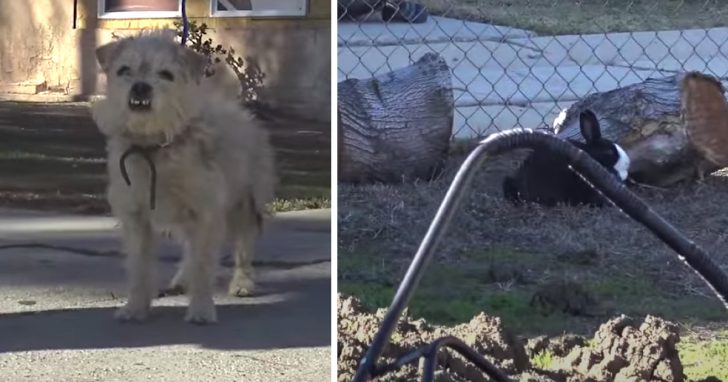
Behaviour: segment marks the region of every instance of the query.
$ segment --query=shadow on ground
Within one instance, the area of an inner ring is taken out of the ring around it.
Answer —
[[[155,306],[149,320],[143,323],[119,323],[112,318],[115,307],[60,309],[4,314],[0,314],[0,332],[2,336],[0,343],[0,353],[39,350],[120,348],[186,344],[191,344],[206,348],[226,350],[244,350],[313,347],[326,347],[330,345],[330,279],[319,278],[304,281],[269,283],[263,286],[270,294],[253,298],[227,299],[228,305],[218,305],[218,324],[205,326],[191,325],[183,321],[186,306]],[[264,297],[285,291],[297,292],[280,294],[285,298],[266,301]]]

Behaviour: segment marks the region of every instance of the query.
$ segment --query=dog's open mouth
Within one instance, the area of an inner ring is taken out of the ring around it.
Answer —
[[[131,111],[149,111],[151,108],[151,102],[153,90],[151,86],[144,82],[137,82],[131,87],[128,101],[128,105]]]
[[[128,101],[128,105],[131,110],[136,111],[149,111],[151,108],[151,100],[147,98],[138,98],[131,96]]]

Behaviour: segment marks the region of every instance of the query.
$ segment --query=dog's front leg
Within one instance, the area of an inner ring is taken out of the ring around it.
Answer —
[[[182,273],[185,279],[185,286],[188,287],[187,294],[189,298],[189,305],[185,320],[192,323],[201,324],[213,323],[217,321],[216,310],[213,299],[213,291],[214,269],[223,236],[219,226],[214,223],[217,219],[201,219],[186,230],[188,241],[187,240],[185,259],[182,263]]]
[[[229,284],[228,294],[235,296],[242,297],[252,295],[254,286],[254,270],[252,265],[255,240],[258,234],[257,230],[253,229],[251,225],[243,227],[242,232],[237,232],[236,235],[234,251],[235,261],[233,276]]]
[[[123,238],[127,256],[127,267],[129,288],[128,293],[128,302],[116,312],[115,317],[123,321],[141,321],[147,318],[156,289],[154,284],[155,268],[153,252],[154,242],[154,235],[149,219],[136,215],[122,218],[122,226]]]

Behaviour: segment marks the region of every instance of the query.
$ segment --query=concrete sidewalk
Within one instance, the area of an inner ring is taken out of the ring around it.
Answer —
[[[423,38],[430,42],[437,42],[491,40],[499,41],[505,39],[535,36],[535,33],[522,29],[498,26],[431,15],[426,23],[419,24],[399,23],[386,23],[372,16],[371,21],[360,22],[338,22],[338,46],[364,46],[421,43]]]
[[[331,335],[330,210],[281,213],[259,243],[257,262],[259,287],[255,297],[235,298],[225,295],[225,285],[231,269],[221,266],[216,296],[219,318],[218,325],[200,327],[183,323],[186,299],[180,296],[157,299],[150,321],[142,324],[122,324],[112,320],[114,310],[124,302],[124,274],[115,224],[111,218],[56,215],[0,210],[0,376],[7,381],[316,381],[330,380]],[[173,274],[179,253],[175,245],[166,242],[160,249],[160,284],[164,285]]]
[[[517,127],[535,128],[551,122],[563,108],[591,93],[606,91],[640,82],[650,77],[661,77],[682,69],[703,71],[723,77],[728,75],[728,28],[581,35],[537,36],[529,31],[433,16],[427,23],[416,26],[405,24],[366,23],[360,26],[353,23],[339,24],[338,76],[340,81],[349,78],[367,78],[404,67],[417,60],[425,53],[435,52],[441,55],[451,68],[456,112],[453,130],[462,138]]]

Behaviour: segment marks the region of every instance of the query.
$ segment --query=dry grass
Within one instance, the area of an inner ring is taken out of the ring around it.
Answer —
[[[500,185],[502,177],[515,168],[519,154],[490,161],[477,176],[471,193],[457,215],[428,272],[432,276],[419,294],[429,299],[414,303],[421,308],[417,313],[430,319],[449,310],[461,308],[461,316],[444,315],[442,320],[451,322],[470,317],[473,309],[513,316],[516,325],[530,331],[547,328],[551,331],[573,330],[577,324],[588,330],[590,321],[557,318],[557,322],[522,316],[534,313],[527,307],[528,299],[539,286],[555,280],[569,280],[587,285],[595,295],[605,297],[616,311],[631,314],[661,314],[681,322],[703,322],[725,318],[725,312],[699,278],[684,266],[674,253],[645,229],[614,208],[561,207],[550,209],[534,207],[516,208],[502,199]],[[339,185],[339,287],[366,299],[368,294],[373,305],[386,305],[425,232],[462,157],[452,160],[445,175],[436,181],[392,186],[377,185],[358,187]],[[700,184],[686,185],[667,191],[635,190],[666,218],[713,255],[716,261],[728,271],[728,255],[724,249],[728,233],[728,177],[719,173]],[[491,263],[507,264],[523,270],[530,282],[483,283],[483,271]],[[578,264],[582,253],[597,253],[598,260],[588,265]],[[432,304],[447,303],[441,311],[434,312]],[[493,305],[494,298],[509,306]],[[463,283],[471,283],[465,288],[458,288]],[[436,292],[444,288],[450,292]]]
[[[546,35],[661,30],[703,28],[725,26],[728,14],[728,2],[720,0],[558,0],[422,0],[428,7],[432,14],[474,21],[487,22],[501,25],[527,29]]]

